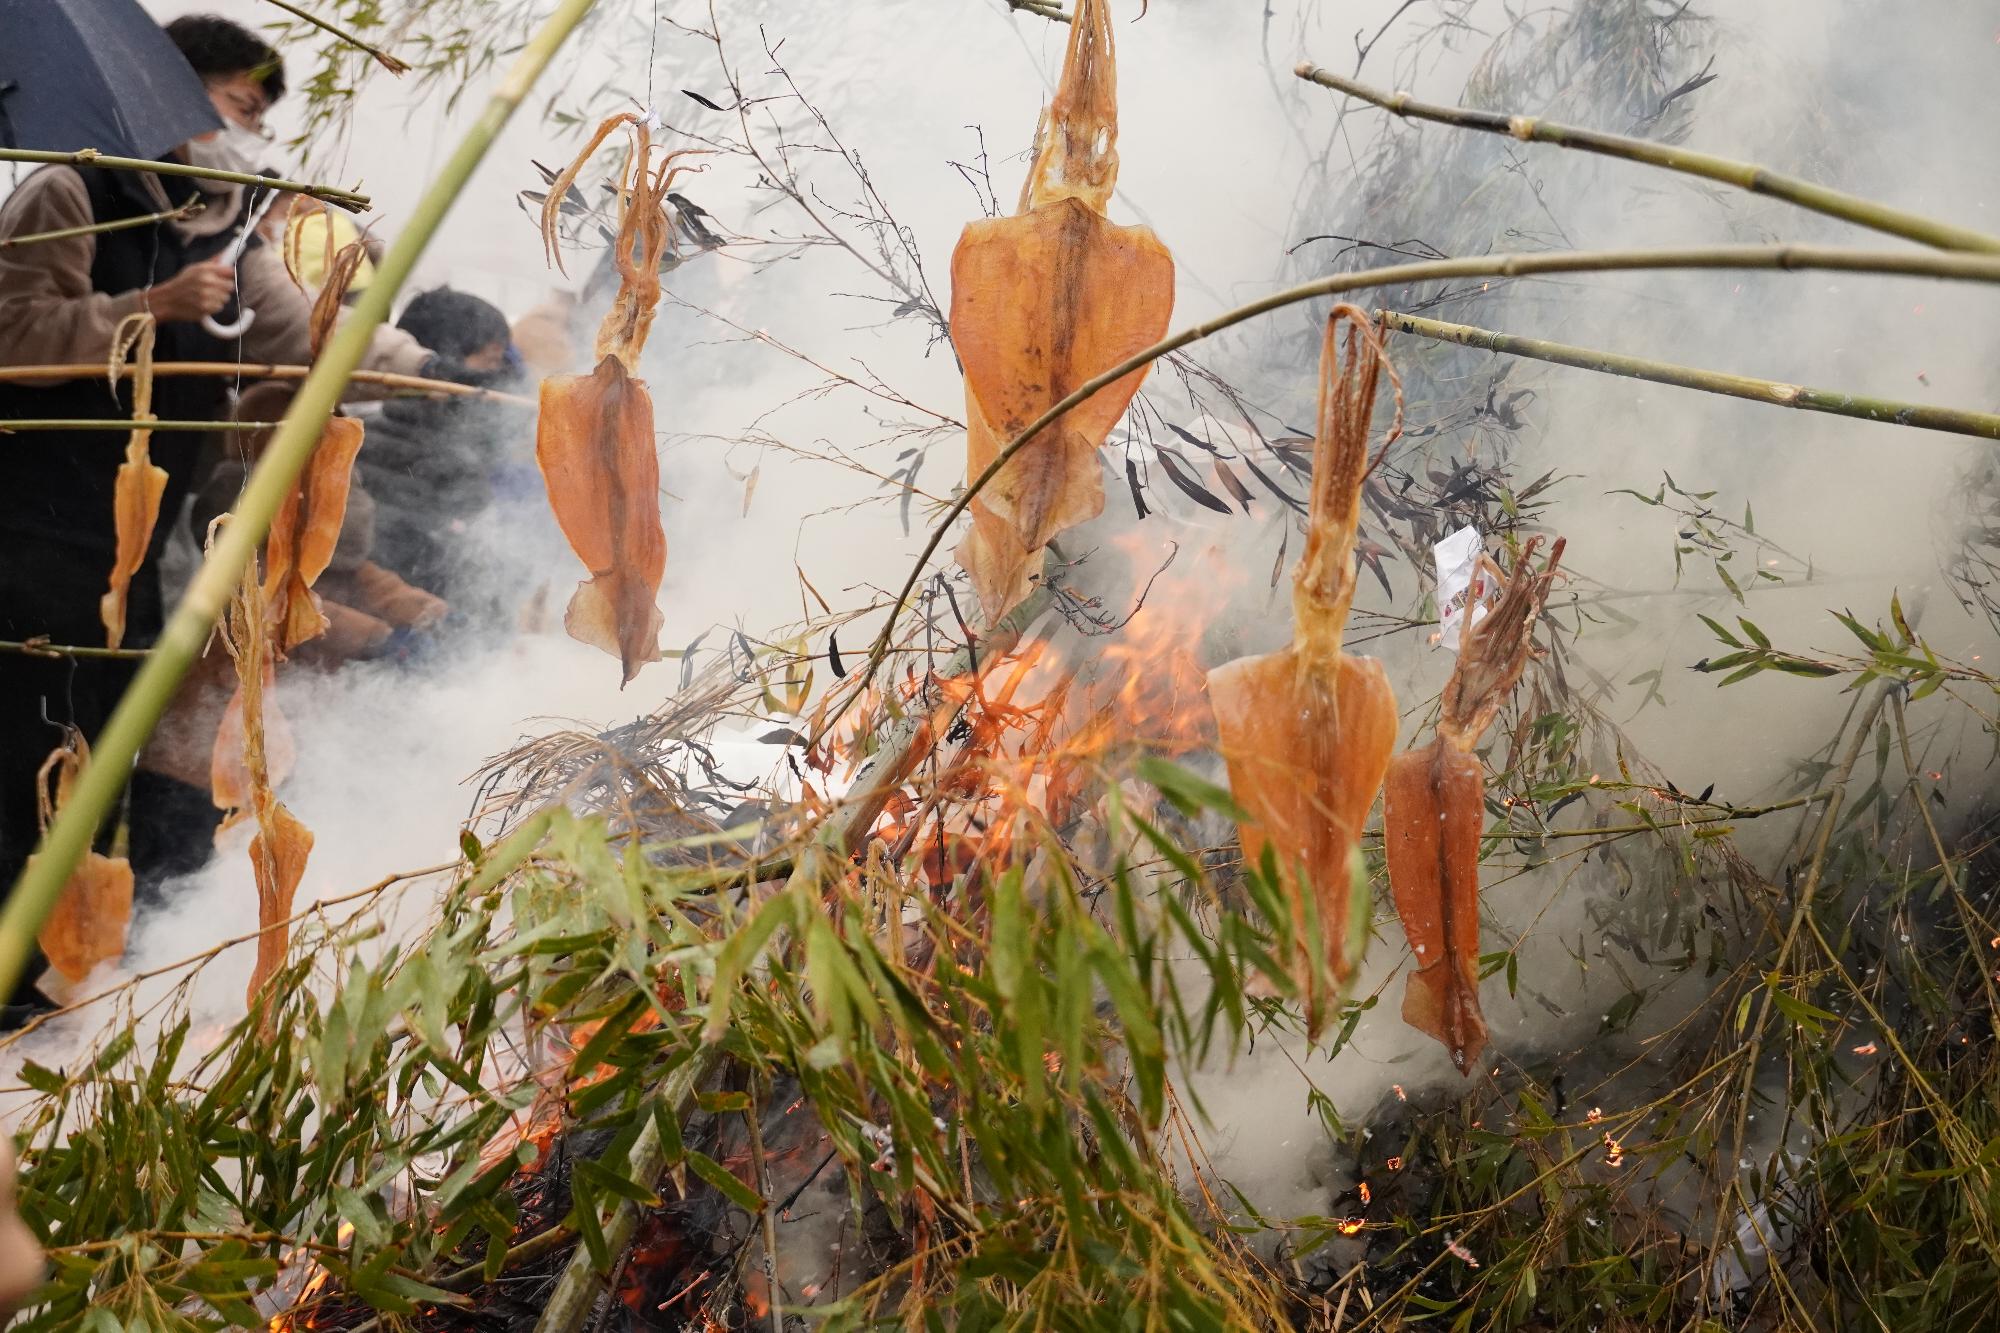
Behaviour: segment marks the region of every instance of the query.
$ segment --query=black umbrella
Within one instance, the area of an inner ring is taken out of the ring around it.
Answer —
[[[0,0],[0,146],[57,151],[95,148],[108,155],[153,159],[194,137],[224,127],[194,71],[157,22],[134,0]]]

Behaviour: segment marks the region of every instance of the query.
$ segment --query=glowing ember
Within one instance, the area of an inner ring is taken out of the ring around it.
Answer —
[[[1393,1084],[1392,1089],[1399,1101],[1407,1102],[1407,1095],[1401,1084]]]
[[[1586,1122],[1592,1124],[1598,1123],[1604,1117],[1601,1108],[1593,1107],[1586,1113]]]
[[[1372,1202],[1372,1192],[1368,1183],[1364,1180],[1358,1183],[1358,1191],[1361,1202],[1365,1206]]]
[[[1481,1266],[1473,1254],[1461,1243],[1455,1239],[1447,1238],[1446,1243],[1446,1248],[1449,1253],[1458,1258],[1475,1270]]]
[[[1623,1149],[1619,1142],[1608,1130],[1603,1133],[1605,1151],[1604,1164],[1608,1167],[1617,1168],[1622,1165],[1624,1158]]]
[[[1393,1156],[1388,1158],[1385,1164],[1387,1169],[1393,1172],[1402,1169],[1403,1161],[1402,1156]]]
[[[1871,1056],[1877,1053],[1878,1048],[1875,1043],[1870,1042],[1852,1047],[1853,1054],[1861,1056]]]
[[[1344,1219],[1336,1222],[1336,1226],[1342,1236],[1352,1236],[1363,1230],[1366,1224],[1364,1219]]]

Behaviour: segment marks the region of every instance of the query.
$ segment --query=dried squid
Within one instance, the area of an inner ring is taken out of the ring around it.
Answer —
[[[100,600],[100,618],[106,629],[107,647],[120,648],[126,626],[129,588],[150,547],[169,473],[150,461],[150,422],[156,419],[151,409],[156,324],[150,314],[141,312],[127,317],[114,334],[109,370],[114,390],[125,354],[136,346],[133,422],[124,460],[116,472],[114,484],[114,516],[116,551],[107,591]]]
[[[1368,468],[1368,437],[1379,375],[1386,363],[1379,337],[1362,310],[1342,304],[1329,317],[1322,348],[1320,392],[1306,547],[1294,575],[1294,642],[1279,652],[1234,660],[1207,673],[1208,686],[1233,795],[1252,819],[1239,827],[1246,865],[1256,866],[1269,847],[1306,944],[1306,895],[1311,894],[1327,968],[1338,983],[1351,973],[1361,936],[1350,942],[1351,857],[1394,747],[1398,718],[1393,692],[1378,660],[1344,654],[1340,637],[1354,594],[1361,491]],[[1317,960],[1303,959],[1299,978],[1310,1026],[1316,1027],[1328,1005]]]
[[[1484,825],[1483,767],[1472,751],[1532,657],[1531,633],[1553,582],[1564,545],[1559,539],[1539,573],[1531,564],[1540,539],[1529,540],[1510,579],[1494,578],[1503,590],[1491,611],[1475,623],[1474,606],[1466,607],[1457,662],[1443,694],[1435,739],[1427,746],[1398,755],[1390,765],[1384,792],[1385,853],[1393,897],[1418,968],[1408,979],[1402,1012],[1405,1022],[1445,1044],[1461,1074],[1471,1075],[1489,1036],[1478,1001],[1479,912],[1479,848]]]
[[[650,121],[626,113],[606,119],[580,155],[551,185],[542,219],[546,244],[559,266],[558,207],[585,160],[619,124],[629,125],[633,139],[629,180],[620,196],[624,212],[614,250],[621,285],[595,339],[596,367],[587,375],[553,375],[542,383],[536,455],[559,526],[591,576],[572,596],[564,620],[569,635],[620,658],[624,683],[630,682],[643,664],[660,659],[658,639],[664,621],[656,602],[666,560],[652,404],[645,382],[637,377],[641,354],[661,294],[660,267],[672,239],[664,203],[686,153],[669,153],[653,165]]]
[[[968,480],[982,474],[1011,439],[1078,386],[1160,340],[1167,331],[1175,291],[1172,255],[1149,228],[1116,226],[1105,216],[1118,169],[1115,63],[1108,0],[1078,0],[1061,80],[1039,128],[1037,155],[1014,216],[972,222],[965,228],[952,259],[951,330],[967,383]],[[1128,406],[1147,373],[1143,367],[1100,391],[1046,427],[974,498],[973,523],[957,552],[988,615],[996,619],[1027,594],[1041,549],[1061,531],[1098,516],[1105,502],[1098,449]]]
[[[225,829],[250,816],[258,827],[249,845],[258,898],[259,944],[247,998],[252,1007],[269,981],[282,967],[288,947],[290,909],[313,845],[313,835],[273,794],[265,727],[265,691],[270,682],[274,647],[261,585],[253,567],[232,601],[222,628],[223,643],[237,667],[238,690],[217,740],[215,796],[218,806],[231,799],[236,805],[224,822]],[[233,742],[240,746],[240,768],[230,763],[225,774],[224,751]]]
[[[38,943],[55,972],[71,985],[80,982],[100,963],[123,955],[132,909],[134,878],[127,858],[104,856],[93,849],[87,852],[62,889],[61,894],[38,934]],[[64,744],[51,753],[38,775],[37,796],[43,833],[69,795],[79,773],[89,758],[89,747],[79,730],[67,728]]]
[[[354,461],[363,443],[364,424],[355,418],[330,417],[296,484],[275,515],[267,538],[263,592],[279,656],[325,632],[328,623],[311,588],[331,563],[344,522]]]

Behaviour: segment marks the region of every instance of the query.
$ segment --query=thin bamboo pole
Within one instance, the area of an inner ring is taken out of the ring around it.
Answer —
[[[93,419],[70,418],[66,419],[0,419],[0,435],[30,432],[65,431],[130,431],[135,424],[131,418]],[[152,432],[252,431],[273,428],[280,423],[271,422],[172,420],[146,422],[145,427]]]
[[[1403,118],[1414,118],[1633,161],[1703,178],[1780,199],[1818,213],[1946,250],[2000,253],[2000,238],[1919,215],[1752,164],[1650,141],[1499,112],[1417,101],[1404,92],[1387,93],[1307,63],[1295,67],[1298,78],[1370,103]]]
[[[2000,283],[2000,256],[1873,251],[1817,246],[1723,246],[1623,251],[1568,251],[1480,256],[1409,263],[1361,272],[1335,274],[1274,293],[1182,330],[1085,382],[1039,416],[997,453],[987,468],[969,482],[942,514],[896,597],[889,603],[883,627],[871,647],[865,666],[850,677],[855,692],[865,689],[888,654],[895,623],[954,521],[990,481],[1049,424],[1110,384],[1176,350],[1261,315],[1303,301],[1359,290],[1464,277],[1527,277],[1555,273],[1681,270],[1824,270]]]
[[[180,220],[200,211],[202,200],[195,199],[177,208],[136,217],[8,237],[0,238],[0,250],[37,243],[114,232],[148,225],[159,222]]]
[[[156,363],[151,370],[155,378],[201,376],[250,380],[304,380],[311,372],[311,366],[273,363],[189,361]],[[534,398],[444,380],[379,371],[357,370],[349,376],[350,382],[436,395],[472,397],[533,407],[539,405]],[[0,383],[23,381],[104,377],[107,368],[104,364],[78,363],[50,363],[38,365],[0,367]],[[134,365],[120,367],[120,377],[130,377],[137,371]]]
[[[73,658],[131,660],[141,659],[149,655],[150,650],[141,648],[111,648],[100,646],[60,645],[37,639],[24,641],[0,641],[0,651],[47,658]]]
[[[1387,327],[1426,338],[1608,374],[1734,397],[1775,406],[1991,439],[2000,439],[2000,414],[1932,406],[1809,387],[1696,368],[1539,339],[1523,337],[1386,310],[1377,312]]]
[[[287,0],[265,0],[270,4],[329,34],[369,55],[392,74],[400,75],[409,71],[410,65],[393,55],[363,41],[352,33],[316,16]]]
[[[12,993],[44,919],[123,788],[139,750],[196,657],[318,439],[324,423],[366,351],[371,336],[451,206],[503,128],[594,0],[563,0],[529,41],[416,207],[367,288],[306,379],[269,446],[250,473],[231,522],[224,529],[99,737],[72,793],[0,911],[0,994]]]
[[[178,162],[128,158],[104,154],[93,148],[65,151],[0,148],[0,161],[81,166],[223,181],[312,196],[355,213],[367,212],[372,206],[369,196],[331,186],[286,180],[258,175],[196,167]]]

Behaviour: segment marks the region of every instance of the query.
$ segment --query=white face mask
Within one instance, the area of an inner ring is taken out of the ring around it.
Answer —
[[[221,131],[189,140],[186,153],[192,166],[254,175],[262,165],[262,156],[269,146],[257,133],[240,126],[231,124]],[[207,193],[225,193],[234,186],[226,182],[205,181],[197,178],[198,183]]]

